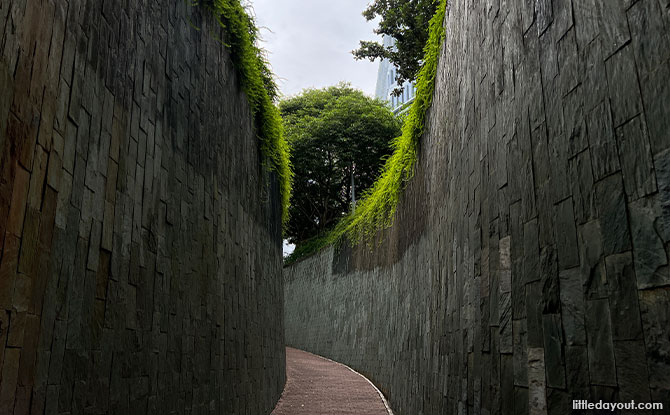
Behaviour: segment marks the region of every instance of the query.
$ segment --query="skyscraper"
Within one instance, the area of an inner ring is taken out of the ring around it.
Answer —
[[[395,79],[396,78],[397,68],[387,59],[382,59],[379,66],[375,92],[375,96],[380,99],[389,103],[394,113],[399,113],[403,111],[414,98],[416,91],[414,84],[406,81],[402,86],[402,93],[398,96],[392,96],[392,92],[398,85]],[[395,47],[395,38],[383,35],[383,46],[386,48]]]

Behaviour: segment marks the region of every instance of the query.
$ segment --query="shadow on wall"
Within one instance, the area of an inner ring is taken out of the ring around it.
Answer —
[[[129,1],[119,8],[112,2],[68,2],[17,0],[0,4],[0,146],[1,152],[0,205],[0,414],[82,413],[143,414],[176,412],[268,414],[274,406],[285,384],[280,237],[281,209],[276,178],[262,168],[249,109],[227,51],[214,38],[200,34],[220,30],[209,14],[204,18],[186,2]],[[203,28],[202,33],[191,28],[189,21]]]

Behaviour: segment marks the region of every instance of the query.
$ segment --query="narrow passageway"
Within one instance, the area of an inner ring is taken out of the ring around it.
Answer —
[[[343,365],[307,352],[287,347],[286,352],[286,363],[287,379],[284,391],[272,415],[326,415],[345,414],[368,415],[389,415],[390,413],[376,388],[364,377]]]

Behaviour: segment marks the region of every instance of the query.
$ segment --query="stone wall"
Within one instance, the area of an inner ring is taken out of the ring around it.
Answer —
[[[276,180],[263,170],[248,106],[226,50],[213,36],[223,36],[211,16],[183,1],[0,0],[0,228],[2,256],[0,264],[0,414],[169,414],[269,414],[284,385],[280,219]]]
[[[663,0],[614,1],[603,0],[451,0],[445,24],[447,38],[441,52],[435,99],[422,143],[417,171],[402,200],[394,226],[383,233],[380,245],[328,250],[285,269],[285,319],[287,344],[346,363],[370,378],[387,395],[396,414],[568,414],[573,399],[670,403],[670,44],[670,2]]]

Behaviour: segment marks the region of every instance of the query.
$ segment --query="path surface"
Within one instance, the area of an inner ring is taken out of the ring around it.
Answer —
[[[310,353],[291,348],[286,348],[287,381],[283,394],[271,415],[329,415],[333,414],[372,415],[389,415],[386,407],[379,394],[372,384],[366,379],[345,366]]]

